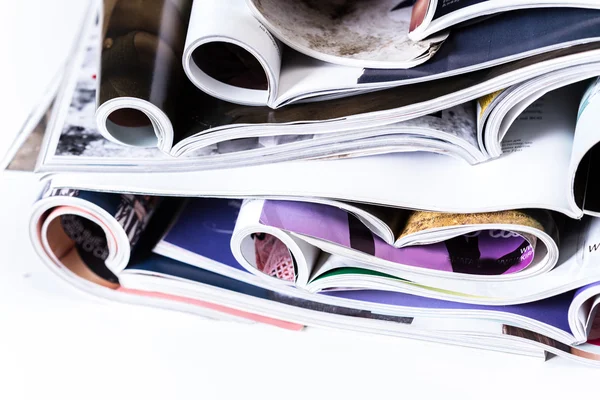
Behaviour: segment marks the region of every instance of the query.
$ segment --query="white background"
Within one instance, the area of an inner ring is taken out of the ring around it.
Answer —
[[[0,399],[30,398],[87,399],[196,399],[235,398],[288,399],[333,396],[337,398],[396,398],[410,396],[418,398],[560,398],[595,395],[599,371],[557,358],[545,363],[537,359],[395,338],[319,329],[291,332],[267,326],[209,321],[193,315],[101,301],[72,288],[48,271],[32,252],[27,235],[28,209],[38,193],[37,177],[26,173],[0,172]],[[0,74],[2,128],[0,132],[0,159],[66,57],[83,8],[83,0],[0,0],[1,63]]]

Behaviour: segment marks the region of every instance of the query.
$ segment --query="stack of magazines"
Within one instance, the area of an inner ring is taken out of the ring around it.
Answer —
[[[544,358],[554,354],[600,367],[600,188],[594,187],[600,174],[600,130],[600,2],[596,0],[371,0],[92,0],[57,95],[38,133],[40,193],[32,208],[29,231],[34,250],[54,272],[78,288],[108,299],[171,309],[217,319],[260,322],[295,331],[308,327],[343,329],[428,340]]]

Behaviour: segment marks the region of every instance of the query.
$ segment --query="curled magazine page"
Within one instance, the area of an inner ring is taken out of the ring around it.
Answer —
[[[306,0],[301,1],[285,0],[247,0],[254,13],[277,38],[292,48],[311,57],[335,64],[371,68],[409,68],[420,64],[432,57],[448,35],[442,35],[420,42],[413,42],[408,39],[408,30],[411,14],[412,1],[390,0],[363,1],[339,0]]]
[[[462,11],[468,10],[468,7],[487,2],[491,0],[417,0],[414,7],[411,20],[409,37],[413,40],[421,40],[426,37],[443,29],[452,25],[452,23],[446,21],[456,17]],[[469,17],[474,18],[478,14],[474,14]],[[482,11],[479,15],[486,15]],[[441,28],[438,26],[444,24]]]
[[[597,318],[598,314],[598,304],[600,304],[600,282],[595,282],[581,287],[575,292],[573,301],[569,309],[568,316],[570,326],[579,343],[592,340],[596,340],[600,338],[598,327],[600,322],[600,318]]]
[[[177,109],[179,104],[189,100],[182,96],[182,89],[189,84],[181,67],[181,59],[193,0],[159,0],[148,2],[134,2],[123,0],[103,0],[101,44],[101,68],[98,77],[98,100],[97,121],[100,132],[109,139],[122,144],[146,147],[156,146],[168,151],[172,145],[177,122]]]
[[[589,83],[581,99],[577,113],[577,120],[573,143],[573,148],[569,168],[570,179],[573,189],[573,194],[578,205],[591,215],[598,216],[600,211],[600,196],[598,192],[596,182],[598,178],[597,167],[598,152],[600,151],[600,140],[597,135],[600,107],[600,77]]]
[[[144,232],[161,202],[160,197],[105,193],[68,189],[53,188],[50,183],[35,204],[31,219],[31,235],[35,248],[43,258],[47,260],[57,268],[64,268],[85,279],[103,286],[112,287],[118,284],[117,274],[126,267]]]
[[[236,0],[203,0],[194,2],[183,57],[183,67],[188,78],[198,87],[210,95],[226,101],[247,105],[265,105],[274,103],[278,92],[282,52],[281,45],[252,15],[244,2]],[[225,19],[229,23],[222,23]]]
[[[290,252],[287,246],[275,236],[261,232],[261,233],[252,234],[251,237],[254,241],[255,249],[255,257],[256,267],[260,272],[284,281],[295,282],[297,277],[293,260]]]
[[[313,269],[319,259],[321,252],[319,248],[280,229],[262,224],[260,220],[264,200],[245,200],[241,207],[231,239],[231,250],[238,263],[250,272],[263,278],[267,281],[277,285],[283,284],[305,286],[308,282]]]
[[[318,118],[341,118],[348,113],[348,107],[374,109],[390,103],[393,99],[405,101],[406,97],[382,92],[360,98],[330,101],[325,108],[323,103],[288,107],[275,111],[265,107],[251,107],[235,105],[214,99],[195,88],[193,97],[196,101],[178,108],[187,124],[178,126],[191,136],[174,147],[170,153],[181,160],[174,160],[156,148],[125,146],[105,139],[97,127],[95,116],[95,105],[99,52],[97,45],[99,30],[95,28],[84,41],[81,56],[75,60],[74,71],[61,92],[43,152],[42,168],[52,169],[54,165],[63,165],[67,168],[74,164],[90,168],[121,169],[125,166],[143,168],[149,165],[193,168],[198,169],[213,169],[225,165],[249,165],[271,161],[287,161],[300,158],[322,158],[336,156],[350,157],[367,155],[375,150],[379,153],[402,152],[419,150],[449,152],[453,155],[474,163],[482,161],[474,136],[474,110],[471,102],[411,120],[365,129],[318,134],[318,128],[295,130],[287,134],[276,134],[276,130],[238,129],[226,129],[226,124],[243,124],[262,125],[268,120],[285,124]],[[411,93],[422,96],[430,92],[425,90]],[[414,148],[418,136],[419,148]]]
[[[486,154],[493,158],[499,157],[502,153],[501,144],[511,126],[530,106],[549,92],[568,86],[582,87],[580,83],[597,76],[599,68],[598,64],[592,63],[565,68],[551,72],[510,87],[506,89],[486,108],[484,118],[481,135],[483,141],[482,146]]]
[[[55,106],[54,126],[51,125],[47,137],[47,152],[44,156],[43,163],[50,162],[50,158],[93,158],[107,161],[113,158],[135,158],[139,160],[161,158],[161,152],[156,148],[148,148],[124,146],[109,140],[101,134],[98,128],[95,116],[98,78],[101,49],[98,45],[101,31],[99,25],[94,25],[86,38],[82,39],[81,57],[75,57],[74,63],[80,63],[74,66],[71,76],[74,81],[65,84]],[[54,119],[50,118],[50,124]]]
[[[342,201],[338,207],[347,211],[355,216],[366,226],[376,235],[383,239],[387,243],[392,244],[395,240],[396,233],[404,224],[411,211],[403,209],[370,204]]]
[[[213,318],[233,320],[238,322],[253,321],[270,324],[281,328],[297,330],[302,329],[304,325],[270,317],[268,304],[264,304],[257,312],[249,312],[238,304],[230,307],[212,296],[202,296],[177,293],[165,289],[167,281],[184,280],[193,281],[229,291],[270,299],[266,290],[213,274],[195,267],[152,254],[126,260],[126,268],[116,271],[101,269],[102,257],[96,263],[80,260],[82,254],[89,250],[91,241],[95,244],[93,253],[98,256],[102,253],[105,248],[96,235],[92,235],[88,230],[64,230],[56,222],[48,231],[48,244],[44,243],[40,246],[34,241],[37,251],[52,250],[47,255],[51,260],[56,273],[70,283],[94,295],[122,302],[140,304],[188,312]],[[130,216],[125,219],[128,223],[138,221],[126,209],[118,208]],[[62,194],[78,196],[80,194],[62,190]],[[133,279],[131,270],[138,273],[137,282]],[[150,277],[150,284],[140,285],[138,281],[147,282]],[[138,205],[134,205],[137,213],[141,212]],[[164,218],[158,215],[152,222]],[[162,223],[153,227],[165,227]],[[73,240],[78,244],[72,248]],[[102,194],[92,193],[99,196],[101,200]],[[109,208],[111,204],[102,204]],[[150,209],[144,205],[145,211]],[[116,216],[121,220],[123,216]]]
[[[480,149],[485,150],[485,144],[484,135],[486,124],[490,114],[506,95],[507,89],[499,90],[483,96],[476,100],[477,135],[478,144]]]
[[[396,247],[405,246],[422,245],[439,241],[454,241],[458,248],[478,246],[480,241],[489,242],[493,246],[499,246],[502,241],[509,238],[516,238],[523,241],[520,250],[520,254],[515,253],[514,256],[522,257],[527,253],[531,252],[535,254],[538,239],[534,232],[542,232],[548,234],[552,239],[552,247],[544,248],[547,243],[542,242],[542,246],[537,248],[537,252],[545,252],[549,251],[558,253],[558,228],[549,212],[536,210],[526,211],[509,210],[491,213],[461,214],[415,211],[409,215],[396,243]],[[528,232],[524,232],[528,228],[532,229]],[[459,238],[464,235],[464,239]],[[503,263],[508,261],[503,259]]]
[[[402,271],[402,267],[412,267],[413,272],[420,269],[458,273],[468,275],[497,275],[517,273],[527,268],[534,260],[533,244],[522,235],[503,231],[467,232],[457,237],[439,241],[425,245],[396,248],[386,243],[374,234],[353,215],[337,208],[325,205],[288,201],[265,200],[260,217],[260,224],[292,233],[327,252],[386,266],[391,270]],[[316,225],[311,221],[319,221]]]
[[[429,23],[433,17],[437,8],[437,4],[438,0],[414,0],[413,3],[413,7],[411,12],[411,16],[409,28],[409,37],[412,40],[416,40],[415,35],[420,31],[426,28]]]
[[[481,97],[477,101],[477,111],[478,121],[478,125],[484,125],[486,117],[493,108],[495,103],[500,97],[504,90],[499,90]]]
[[[429,231],[443,230],[444,228],[459,227],[467,225],[498,224],[522,225],[531,227],[540,230],[544,230],[544,226],[525,211],[511,210],[491,213],[461,214],[418,211],[415,211],[410,214],[402,230],[399,235],[399,239],[412,235]],[[553,226],[554,224],[549,213],[544,213],[549,216],[545,219],[551,220]]]
[[[588,320],[588,327],[587,325],[588,333],[588,343],[593,345],[600,346],[600,314],[598,309],[594,309],[592,315],[594,316]],[[598,296],[595,300],[596,306],[597,308]]]
[[[185,75],[181,62],[184,52],[193,48],[184,48],[192,4],[191,0],[156,0],[147,7],[122,0],[106,0],[105,7],[114,4],[112,11],[105,11],[104,19],[105,31],[99,56],[92,47],[98,44],[91,33],[90,42],[86,58],[100,57],[101,68],[92,75],[98,79],[96,96],[98,103],[95,118],[98,131],[107,139],[121,145],[145,148],[157,147],[164,153],[173,154],[174,146],[195,135],[200,135],[206,130],[219,129],[226,125],[250,123],[268,123],[271,109],[267,107],[245,107],[223,101],[199,90]],[[245,73],[255,71],[252,58],[230,46],[215,42],[216,48],[209,44],[207,48],[200,46],[195,58],[196,62],[215,60],[220,69],[215,69],[215,65],[201,64],[212,71],[229,71],[240,86],[257,86],[251,82],[254,75]],[[271,67],[275,70],[279,57],[273,42],[269,41],[271,48]],[[251,19],[259,31],[265,34],[255,20]],[[258,43],[266,45],[268,37]],[[270,76],[269,81],[275,85],[274,78]],[[202,57],[204,50],[210,52]]]
[[[535,8],[548,8],[552,7],[569,8],[600,9],[600,5],[594,0],[575,1],[555,0],[535,0],[531,1],[513,0],[418,0],[411,22],[411,30],[409,36],[412,40],[421,40],[440,31],[450,28],[469,20],[476,22],[483,17],[504,12],[513,12],[520,9]]]

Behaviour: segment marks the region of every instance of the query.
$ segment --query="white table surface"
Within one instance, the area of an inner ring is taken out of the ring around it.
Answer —
[[[269,326],[210,321],[187,314],[103,301],[74,289],[47,270],[31,250],[27,235],[28,210],[37,193],[37,177],[27,173],[0,172],[0,339],[0,399],[93,399],[262,398],[361,398],[414,396],[418,398],[563,398],[593,394],[600,371],[557,358],[545,363],[537,359],[404,339],[323,329],[308,329],[301,332],[290,332]],[[0,31],[4,40],[0,75],[2,122],[0,157],[10,144],[22,122],[53,73],[43,73],[33,79],[32,74],[37,68],[58,69],[66,52],[59,44],[76,31],[68,27],[81,10],[80,0],[1,0]],[[6,38],[12,38],[7,50]]]

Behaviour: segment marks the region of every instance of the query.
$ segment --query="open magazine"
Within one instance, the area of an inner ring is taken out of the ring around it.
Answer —
[[[262,281],[275,285],[294,286],[310,292],[329,292],[344,289],[371,289],[399,292],[482,305],[502,305],[529,302],[560,294],[597,281],[600,275],[596,249],[600,239],[600,226],[594,218],[582,221],[554,220],[547,214],[516,212],[460,215],[404,212],[410,216],[401,223],[398,236],[406,235],[396,246],[413,238],[411,245],[400,248],[388,244],[376,235],[364,218],[376,216],[338,203],[344,210],[328,205],[309,203],[301,204],[298,211],[298,202],[252,201],[243,205],[238,217],[238,209],[226,200],[190,200],[164,237],[155,247],[155,252],[198,266],[195,236],[203,236],[200,222],[210,214],[224,225],[235,227],[228,239],[235,262],[253,275],[232,273],[229,268],[214,271],[254,283]],[[279,257],[264,258],[265,249]],[[287,224],[286,230],[269,225],[274,219],[279,227]],[[258,202],[270,204],[267,208],[257,209]],[[315,209],[332,215],[316,214]],[[308,217],[306,210],[314,211]],[[538,222],[544,220],[544,227]]]
[[[296,285],[310,291],[307,281],[313,278],[317,290],[356,287],[360,283],[387,290],[426,294],[435,297],[482,304],[510,304],[536,300],[594,282],[598,274],[594,261],[599,226],[596,222],[574,221],[558,230],[549,216],[520,212],[455,216],[425,214],[413,214],[403,226],[403,233],[418,230],[406,235],[404,241],[419,240],[403,248],[387,244],[373,235],[366,225],[354,222],[347,211],[334,211],[330,205],[305,204],[307,209],[327,209],[334,216],[345,215],[344,220],[335,223],[325,215],[329,229],[320,228],[331,240],[319,239],[310,235],[274,229],[265,222],[248,228],[248,213],[257,207],[242,207],[238,218],[239,203],[228,200],[190,200],[177,219],[169,215],[170,231],[156,248],[169,250],[170,246],[193,250],[196,236],[202,235],[202,219],[211,214],[227,225],[235,225],[227,244],[236,260],[249,273],[241,274],[245,279],[252,276],[279,285]],[[36,206],[33,219],[37,221],[43,214],[49,226],[41,225],[41,230],[52,229],[51,223],[60,224],[66,230],[70,230],[61,212],[70,212],[75,205],[107,210],[109,203],[97,201],[91,204],[87,197],[111,199],[110,214],[123,215],[112,210],[128,198],[134,211],[143,207],[137,204],[142,200],[152,205],[161,201],[160,197],[109,194],[54,188],[50,185]],[[134,214],[143,221],[130,220],[133,231],[127,233],[129,246],[116,244],[124,239],[108,233],[121,231],[116,228],[119,221],[106,217],[96,235],[106,236],[106,252],[98,255],[104,277],[116,275],[126,267],[136,245],[153,213],[153,207],[145,206],[144,210]],[[276,218],[277,206],[286,213],[288,225],[307,216],[294,209],[299,202],[269,202],[274,206],[263,210],[263,217]],[[457,226],[461,218],[469,218],[480,223]],[[69,204],[73,207],[59,207],[51,214],[46,213],[56,204]],[[351,239],[349,244],[336,244],[331,237],[337,236],[339,241]],[[589,252],[583,252],[581,243],[589,244]],[[423,264],[425,259],[436,260],[436,263]],[[80,232],[82,218],[75,218],[78,222]],[[264,255],[277,254],[272,260]],[[328,281],[319,289],[320,280]],[[422,229],[424,224],[436,227]]]
[[[476,19],[493,14],[527,8],[537,8],[558,7],[562,8],[573,7],[596,9],[600,9],[600,4],[594,0],[469,0],[416,0],[412,12],[409,36],[412,40],[419,41],[431,35],[472,19]]]
[[[151,10],[147,5],[144,11],[146,25],[121,25],[129,13],[135,16],[136,10],[122,5],[116,0],[108,0],[103,3],[104,12],[102,37],[106,45],[102,56],[108,60],[106,67],[115,67],[113,40],[124,41],[123,29],[136,28],[160,39],[166,47],[155,51],[154,57],[162,57],[161,61],[178,62],[172,55],[183,55],[183,68],[191,82],[213,96],[236,103],[275,106],[303,99],[350,95],[368,87],[390,87],[392,81],[405,84],[483,68],[556,49],[597,40],[592,27],[582,21],[594,21],[600,14],[574,10],[570,13],[532,13],[497,19],[484,29],[477,27],[452,35],[445,50],[439,46],[447,34],[414,44],[406,39],[411,9],[410,2],[391,4],[389,0],[363,3],[323,1],[311,5],[289,1],[248,2],[249,7],[242,1],[168,1],[163,9],[158,4]],[[493,31],[505,31],[522,41],[516,44],[499,43],[490,50],[483,39],[493,39]],[[437,50],[445,53],[415,70],[401,68],[401,62],[420,63],[430,58]],[[390,70],[364,69],[372,61],[394,69]],[[126,77],[139,86],[148,85],[139,76]],[[143,64],[122,65],[143,74]],[[185,79],[181,82],[164,81],[166,85],[188,84]],[[357,67],[340,66],[322,59],[345,64],[351,63]],[[152,57],[152,47],[146,47],[145,56]],[[289,46],[284,45],[272,37],[271,32]],[[376,79],[377,71],[383,71],[382,79]],[[232,24],[217,24],[225,18]],[[264,24],[252,17],[250,9]],[[162,76],[155,74],[151,80],[159,80]],[[295,19],[294,23],[287,22],[292,15]],[[390,80],[390,72],[398,76]],[[557,35],[553,28],[562,28]]]
[[[447,154],[474,164],[500,156],[502,141],[515,120],[528,105],[553,89],[597,75],[599,70],[600,53],[593,51],[587,53],[590,58],[578,54],[546,60],[538,64],[520,63],[502,66],[460,78],[458,85],[455,81],[396,89],[327,102],[307,104],[276,110],[257,107],[235,107],[198,93],[204,100],[196,104],[220,103],[229,105],[214,115],[196,115],[190,123],[212,128],[183,139],[173,147],[164,142],[157,143],[163,152],[170,148],[169,154],[178,157],[177,161],[151,148],[124,146],[105,139],[98,127],[95,113],[98,51],[96,38],[87,43],[81,58],[73,62],[76,67],[57,100],[39,169],[55,170],[75,165],[104,170],[130,168],[146,169],[150,166],[160,169],[205,169],[304,159],[360,156],[387,153],[423,151]],[[490,92],[508,83],[507,78],[516,83],[489,102]],[[156,136],[152,133],[145,139],[156,142]],[[543,71],[548,72],[534,78],[526,79]],[[549,52],[544,58],[558,54]],[[204,107],[196,111],[208,112]],[[351,115],[352,109],[360,114]]]
[[[275,107],[307,99],[321,99],[352,95],[361,91],[419,82],[472,71],[570,46],[597,41],[596,21],[600,13],[587,10],[525,12],[495,19],[484,26],[469,27],[454,33],[440,48],[442,37],[412,44],[401,34],[408,31],[406,24],[411,7],[410,2],[391,4],[388,0],[364,3],[322,1],[311,5],[290,1],[248,1],[249,7],[265,26],[252,16],[243,1],[213,1],[194,2],[191,11],[187,8],[192,1],[182,2],[163,18],[161,9],[146,12],[146,18],[155,18],[151,30],[144,26],[137,27],[154,35],[159,29],[174,54],[183,54],[183,68],[191,82],[214,97],[240,104],[268,105]],[[120,32],[118,24],[126,13],[135,13],[133,9],[121,9],[111,0],[105,3],[103,38],[112,43],[111,18],[115,14],[116,32]],[[410,69],[398,68],[398,60],[429,54],[420,61],[430,58],[435,49],[436,53],[426,64]],[[370,60],[397,67],[390,69],[365,68]],[[496,43],[494,31],[512,35],[502,43]],[[342,66],[322,61],[323,57],[344,64],[352,63],[357,67]],[[187,30],[185,46],[179,40],[173,43],[172,37],[180,38]],[[272,33],[290,46],[283,45],[272,37]],[[230,20],[232,24],[217,24],[224,19]],[[111,47],[102,53],[110,58]],[[487,46],[487,40],[494,41],[494,47]],[[142,87],[144,82],[131,76]],[[294,23],[287,22],[293,15]]]
[[[312,326],[412,337],[536,356],[552,353],[600,366],[600,217],[596,121],[600,105],[600,10],[576,7],[510,11],[412,42],[408,20],[423,9],[423,2],[272,1],[158,0],[150,4],[120,0],[95,1],[50,116],[38,166],[44,186],[30,213],[29,234],[35,252],[55,273],[83,290],[113,300],[147,304],[242,322],[260,322],[291,330]],[[41,134],[32,134],[10,165],[17,170],[31,167],[22,157],[35,152]],[[460,1],[436,3],[440,7],[467,5]]]
[[[300,147],[311,147],[314,156],[385,152],[384,147],[428,149],[435,151],[460,153],[460,146],[451,146],[455,131],[446,132],[444,140],[414,141],[415,127],[396,124],[410,119],[453,107],[507,86],[569,65],[589,63],[595,60],[599,35],[572,15],[574,26],[564,31],[564,14],[550,16],[551,24],[563,35],[551,35],[546,19],[527,25],[535,16],[527,16],[518,21],[500,19],[488,35],[499,28],[517,27],[507,31],[515,34],[515,39],[529,44],[523,48],[504,47],[493,52],[473,45],[481,41],[481,32],[469,32],[456,36],[461,40],[451,44],[465,52],[472,51],[463,58],[454,51],[418,70],[386,70],[339,66],[287,49],[281,51],[266,29],[246,10],[233,11],[223,2],[172,3],[165,11],[146,11],[147,17],[154,20],[150,27],[127,27],[151,30],[147,39],[138,38],[141,47],[136,49],[133,30],[125,35],[119,24],[131,10],[113,1],[106,1],[102,27],[90,27],[94,43],[102,42],[102,51],[85,57],[95,66],[94,56],[101,58],[101,71],[87,71],[82,75],[92,81],[79,86],[97,87],[95,120],[99,133],[115,143],[144,147],[156,147],[172,156],[201,155],[225,140],[264,138],[264,142],[281,142],[295,136],[310,138],[314,135],[328,134]],[[367,129],[369,138],[375,136],[375,144],[345,142],[324,155],[323,146],[339,142],[329,134],[350,131],[357,139]],[[299,105],[275,111],[265,105],[273,107],[310,98],[329,101],[323,103]],[[482,161],[482,150],[467,147],[461,154],[471,162]],[[421,86],[374,93],[363,92],[433,80],[439,81]],[[228,19],[248,14],[239,24],[222,24],[218,27],[210,21],[221,21],[226,10]],[[427,120],[419,122],[421,129],[435,137],[440,129]],[[439,80],[444,77],[468,72],[472,72],[452,82]],[[229,77],[210,77],[220,71],[228,71]],[[500,64],[504,66],[478,73],[474,71]],[[382,136],[376,128],[386,126],[388,135]],[[257,41],[243,49],[238,43]],[[71,96],[75,84],[71,83],[66,97]],[[247,7],[243,2],[236,2],[234,7]],[[586,16],[585,21],[594,21],[596,16]],[[530,42],[524,41],[522,35],[535,39]],[[338,98],[363,93],[345,100]],[[445,127],[454,125],[450,122],[443,121]],[[156,64],[162,68],[155,70],[150,67]],[[153,29],[162,32],[157,38]],[[417,103],[422,112],[415,112]],[[179,55],[184,58],[182,68]]]
[[[316,294],[287,285],[277,284],[248,272],[227,249],[232,243],[235,220],[227,220],[217,209],[239,209],[241,202],[213,199],[194,199],[205,204],[190,211],[203,221],[182,218],[172,221],[172,199],[54,189],[50,186],[45,188],[33,211],[30,228],[31,238],[35,249],[54,271],[85,290],[120,300],[127,294],[145,298],[199,307],[291,329],[304,325],[339,327],[393,335],[410,335],[414,337],[533,354],[529,346],[539,346],[542,350],[597,365],[600,358],[600,348],[595,344],[600,336],[596,315],[600,289],[596,281],[530,303],[508,306],[495,306],[452,302],[386,290],[340,290]],[[162,240],[173,242],[175,237],[193,244],[193,249],[177,249],[172,242],[170,259],[152,252],[164,253],[164,249],[154,245],[166,229],[166,234]],[[181,223],[195,227],[197,232],[183,236],[172,231]],[[280,257],[279,249],[258,246],[263,256]]]
[[[375,273],[400,277],[406,271],[437,276],[450,276],[457,279],[494,280],[506,281],[544,273],[552,269],[558,258],[556,239],[557,228],[550,215],[511,211],[485,214],[448,214],[397,210],[393,216],[395,241],[387,242],[370,230],[351,213],[332,206],[312,204],[298,201],[250,200],[242,206],[232,241],[232,249],[239,263],[252,272],[260,273],[310,289],[312,284],[328,275],[340,273],[338,266],[329,259],[329,255],[339,255],[366,265],[373,264]],[[277,258],[267,258],[262,253],[272,254],[277,248],[281,256]]]
[[[52,191],[65,202],[54,201],[54,205],[70,203],[67,211],[63,206],[50,207],[34,218],[41,217],[31,231],[35,248],[55,273],[81,289],[113,300],[136,303],[189,312],[212,318],[265,323],[286,329],[299,330],[305,325],[334,328],[342,328],[389,335],[419,337],[423,339],[540,357],[545,353],[530,345],[515,342],[509,338],[480,338],[458,333],[452,334],[428,332],[425,326],[412,328],[414,318],[374,313],[370,311],[336,306],[316,301],[306,301],[298,307],[287,295],[282,296],[274,291],[239,281],[157,255],[147,255],[144,251],[152,241],[135,233],[142,224],[146,226],[147,232],[161,232],[165,218],[159,211],[169,200],[160,201],[128,195],[121,198],[98,193],[70,191]],[[131,257],[126,268],[116,276],[103,267],[102,259],[111,251],[106,248],[113,244],[111,236],[102,237],[103,226],[100,231],[94,229],[94,216],[122,232],[112,232],[120,235],[125,231]],[[160,280],[148,281],[148,277],[168,276],[169,273],[196,284],[203,293],[177,293],[160,289]],[[134,283],[125,283],[125,275],[136,276],[148,283],[143,288]],[[112,217],[105,214],[96,214],[100,209],[114,213]],[[148,219],[150,213],[154,215],[150,223]]]
[[[233,163],[226,169],[215,169],[191,172],[187,171],[156,172],[150,175],[128,172],[113,174],[74,171],[62,172],[54,177],[54,182],[60,187],[108,191],[125,191],[171,195],[243,197],[342,199],[346,201],[422,210],[461,213],[541,208],[556,211],[574,218],[580,218],[585,214],[596,215],[600,209],[599,194],[594,185],[596,167],[594,118],[599,101],[595,101],[597,80],[556,90],[535,101],[517,118],[503,138],[503,156],[494,161],[475,166],[442,155],[418,152],[336,160],[318,160],[281,164],[270,164],[239,168]],[[527,189],[519,189],[523,178]]]

